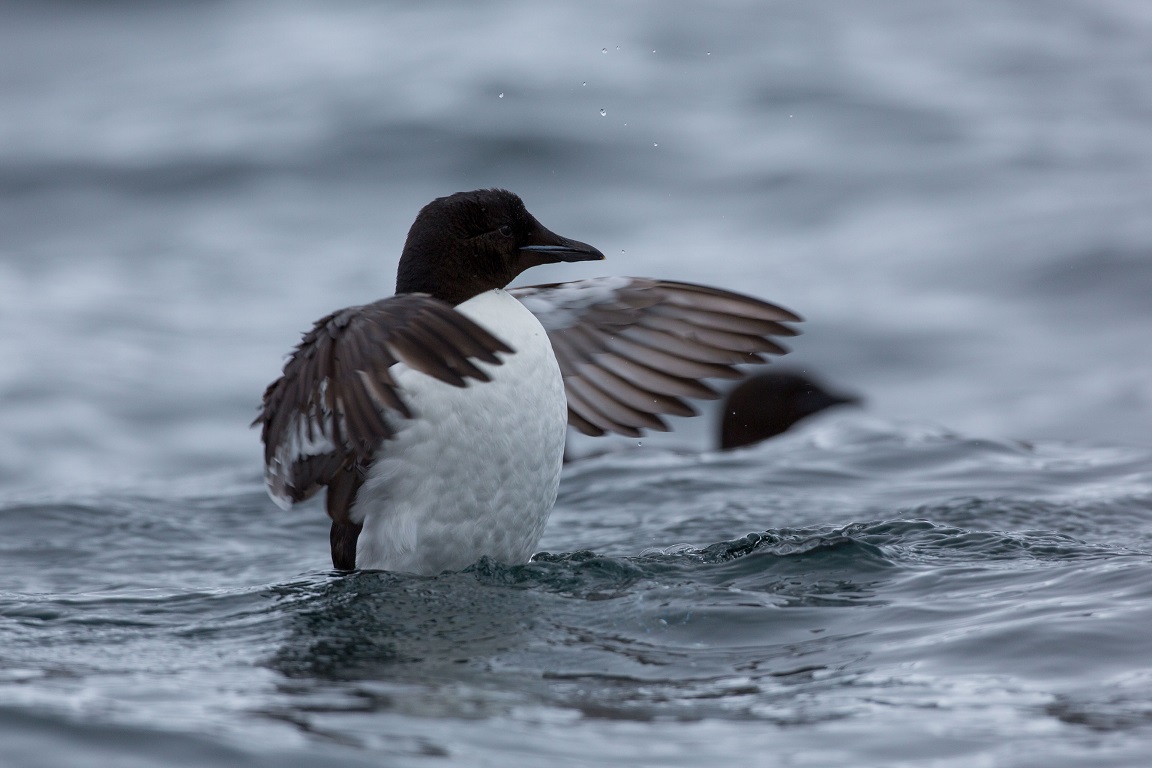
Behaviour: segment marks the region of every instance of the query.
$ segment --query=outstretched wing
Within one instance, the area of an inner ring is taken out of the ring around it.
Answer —
[[[789,351],[771,337],[794,336],[798,332],[784,323],[801,321],[801,317],[776,305],[736,293],[688,283],[629,277],[607,277],[566,283],[518,288],[510,291],[540,320],[551,340],[563,374],[569,410],[569,424],[585,434],[594,436],[610,432],[637,437],[644,428],[668,431],[660,414],[691,416],[696,412],[681,397],[715,399],[720,394],[699,380],[710,377],[741,378],[745,375],[736,365],[767,362],[765,355],[780,355]]]
[[[446,303],[423,294],[402,294],[370,304],[340,310],[318,321],[304,337],[284,367],[282,376],[267,388],[259,415],[252,424],[262,426],[266,481],[270,495],[283,507],[312,496],[320,486],[330,486],[327,509],[335,522],[344,522],[359,480],[353,480],[370,462],[379,442],[393,436],[395,419],[412,417],[390,370],[397,361],[452,385],[464,387],[469,379],[487,381],[489,377],[472,360],[500,364],[499,352],[512,352],[508,346]]]

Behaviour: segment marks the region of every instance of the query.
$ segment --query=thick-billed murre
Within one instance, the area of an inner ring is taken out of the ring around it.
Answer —
[[[277,379],[267,389],[255,425],[262,426],[266,484],[273,499],[284,508],[325,488],[333,566],[339,569],[368,568],[428,574],[464,568],[485,556],[507,563],[525,562],[535,550],[556,498],[567,425],[592,436],[612,432],[639,437],[642,429],[667,430],[659,414],[694,415],[682,397],[714,398],[718,394],[699,379],[711,377],[742,378],[738,364],[766,362],[764,356],[788,351],[770,337],[796,335],[786,323],[801,319],[784,308],[732,292],[692,284],[641,278],[607,277],[508,290],[504,287],[526,269],[543,264],[604,259],[595,247],[551,233],[527,211],[519,197],[505,190],[477,190],[440,198],[422,208],[409,232],[397,270],[396,296],[322,317],[304,336]]]

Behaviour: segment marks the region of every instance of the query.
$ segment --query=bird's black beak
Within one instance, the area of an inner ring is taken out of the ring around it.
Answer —
[[[529,235],[527,243],[518,248],[522,265],[521,271],[530,267],[553,263],[604,260],[605,256],[596,248],[588,244],[560,236],[539,225]]]

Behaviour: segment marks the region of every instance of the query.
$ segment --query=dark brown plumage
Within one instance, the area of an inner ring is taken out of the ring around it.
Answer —
[[[860,398],[854,395],[830,393],[806,375],[789,371],[772,371],[751,377],[732,390],[726,398],[719,431],[719,446],[721,450],[729,450],[756,443],[782,433],[799,421],[833,406],[860,403]]]
[[[509,347],[442,301],[419,294],[400,295],[372,304],[344,309],[320,320],[302,339],[280,377],[266,389],[261,412],[254,424],[261,424],[265,463],[271,466],[279,460],[276,449],[292,436],[290,430],[302,427],[304,441],[311,443],[323,436],[340,449],[333,455],[327,453],[298,459],[291,475],[303,479],[286,489],[293,502],[307,498],[337,470],[368,460],[381,440],[390,438],[394,430],[382,413],[392,411],[406,418],[411,416],[390,372],[397,361],[459,387],[469,378],[486,382],[488,376],[471,362],[472,358],[499,364],[496,352],[511,352]]]

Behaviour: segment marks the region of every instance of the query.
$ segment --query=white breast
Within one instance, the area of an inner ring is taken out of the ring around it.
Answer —
[[[462,388],[453,387],[398,364],[394,373],[414,417],[398,421],[396,437],[383,443],[352,510],[352,518],[365,524],[357,547],[357,567],[427,574],[463,569],[485,555],[506,563],[524,562],[534,552],[556,498],[568,415],[562,378],[545,330],[527,308],[503,290],[482,293],[457,308],[517,351],[497,366],[479,364],[493,379]]]

